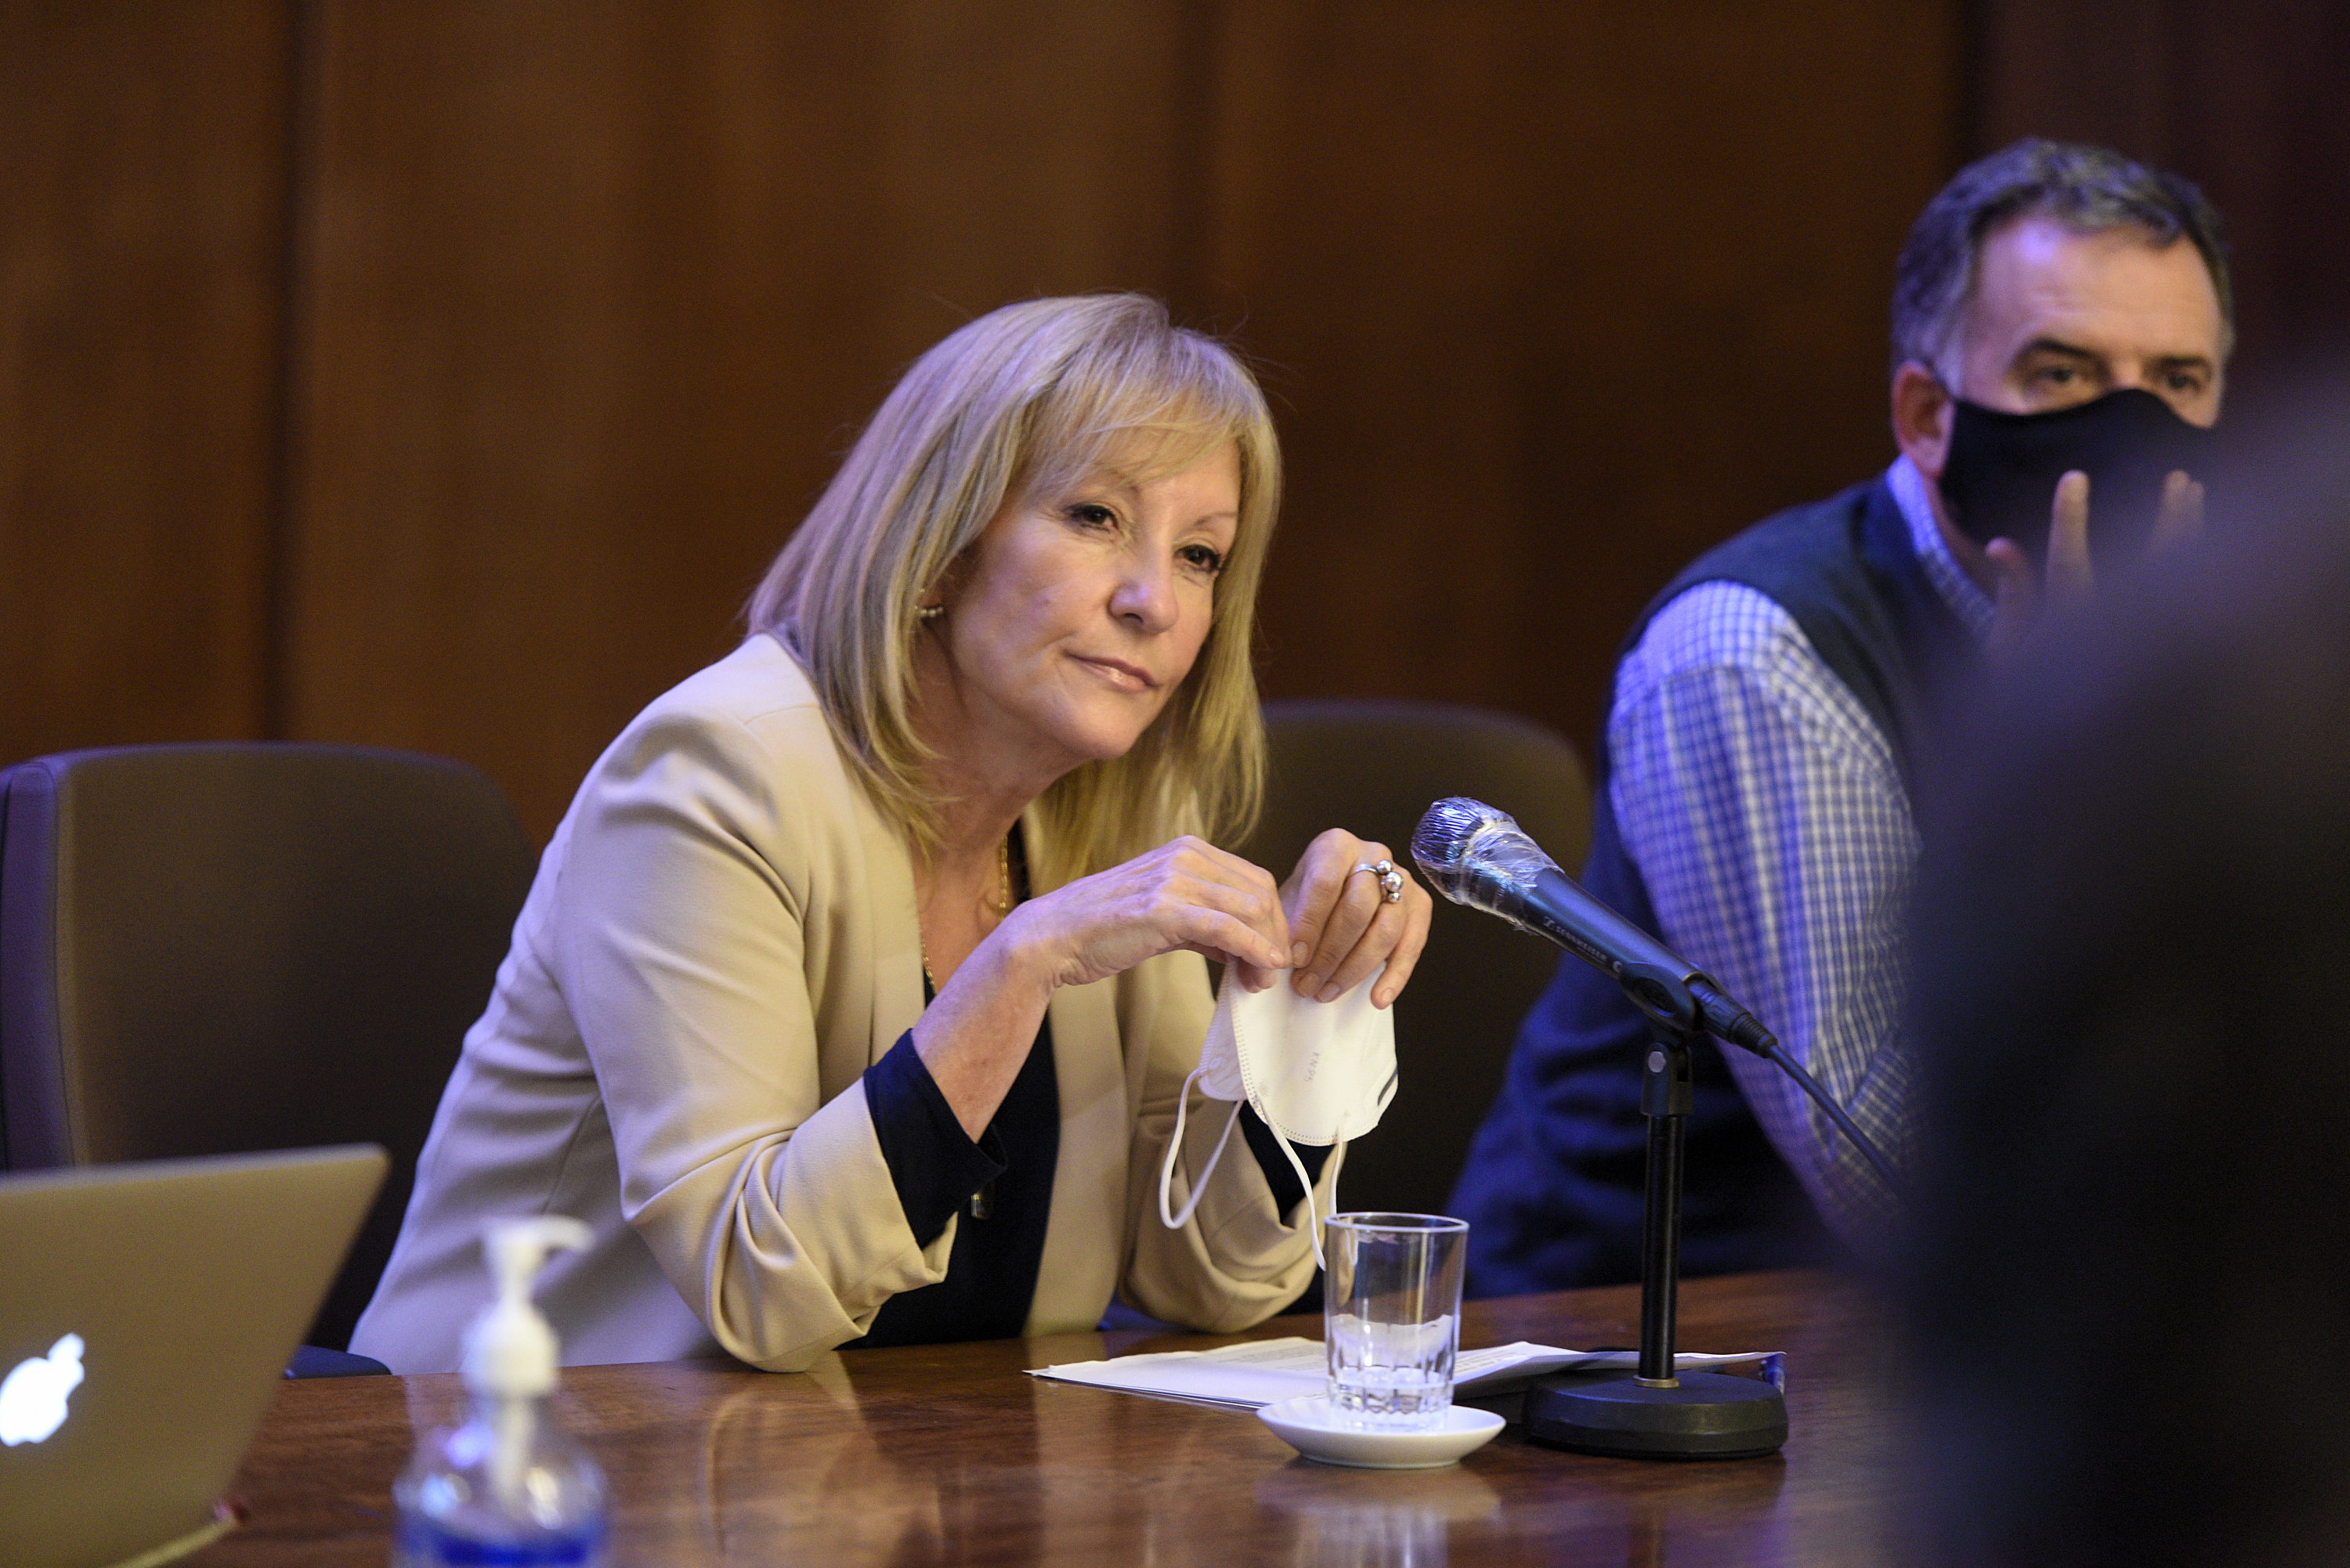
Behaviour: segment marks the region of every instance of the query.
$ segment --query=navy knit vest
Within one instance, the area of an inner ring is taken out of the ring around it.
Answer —
[[[1471,1221],[1470,1293],[1492,1296],[1637,1279],[1647,1127],[1639,1110],[1639,1064],[1649,1041],[1645,1021],[1610,978],[1569,957],[1521,1029],[1503,1092],[1480,1130],[1452,1202],[1452,1212]],[[1881,478],[1757,524],[1687,567],[1641,613],[1623,646],[1629,650],[1664,605],[1695,584],[1721,580],[1751,586],[1785,608],[1824,662],[1851,691],[1889,741],[1913,796],[1927,757],[1934,676],[1963,656],[1967,639],[1923,572],[1898,505]],[[1834,1250],[1791,1171],[1771,1147],[1715,1049],[1696,1053],[1683,1214],[1683,1270],[1691,1276],[1817,1262]],[[1647,888],[1620,843],[1606,782],[1605,747],[1591,851],[1581,881],[1589,891],[1647,929],[1658,926]]]

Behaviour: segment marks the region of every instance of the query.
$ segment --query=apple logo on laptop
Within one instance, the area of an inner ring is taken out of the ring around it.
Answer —
[[[15,1367],[0,1384],[0,1443],[8,1446],[44,1441],[62,1425],[68,1415],[68,1397],[85,1377],[81,1359],[85,1345],[78,1334],[68,1334],[55,1343],[47,1356],[27,1359]]]

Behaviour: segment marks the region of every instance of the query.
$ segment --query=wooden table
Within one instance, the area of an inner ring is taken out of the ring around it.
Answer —
[[[1884,1405],[1872,1392],[1881,1357],[1874,1308],[1861,1289],[1822,1274],[1778,1273],[1691,1282],[1682,1291],[1682,1349],[1786,1351],[1792,1438],[1781,1456],[1741,1462],[1662,1463],[1587,1458],[1526,1444],[1514,1427],[1458,1467],[1425,1472],[1349,1471],[1301,1459],[1252,1416],[1026,1377],[1021,1369],[1133,1351],[1231,1342],[1118,1334],[847,1353],[803,1376],[691,1363],[573,1369],[566,1374],[566,1418],[606,1466],[616,1494],[614,1562],[629,1564],[1085,1563],[1237,1564],[1783,1563],[1816,1568],[1893,1561],[1875,1528],[1893,1475]],[[420,1426],[451,1420],[463,1397],[453,1376],[290,1382],[280,1393],[236,1485],[251,1523],[188,1562],[201,1568],[385,1563],[390,1486]],[[1638,1293],[1613,1289],[1474,1303],[1464,1312],[1463,1346],[1526,1340],[1577,1346],[1631,1343]],[[1319,1333],[1318,1319],[1285,1319],[1248,1336]]]

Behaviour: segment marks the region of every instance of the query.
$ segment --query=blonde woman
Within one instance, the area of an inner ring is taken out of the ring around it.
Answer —
[[[478,1239],[487,1216],[560,1211],[588,1221],[595,1245],[552,1264],[540,1296],[574,1365],[729,1354],[768,1369],[799,1369],[836,1345],[1005,1336],[1091,1327],[1117,1289],[1149,1314],[1206,1330],[1243,1328],[1293,1300],[1312,1275],[1304,1191],[1269,1129],[1244,1115],[1253,1158],[1222,1160],[1184,1229],[1159,1224],[1154,1176],[1213,1007],[1204,957],[1244,984],[1336,995],[1384,965],[1373,999],[1391,1003],[1425,940],[1430,900],[1409,879],[1361,874],[1389,851],[1333,829],[1284,882],[1221,849],[1256,809],[1263,748],[1250,661],[1253,602],[1275,514],[1279,458],[1260,389],[1230,354],[1138,296],[1097,296],[1013,305],[969,325],[925,354],[888,398],[752,601],[748,640],[650,705],[597,762],[547,850],[492,998],[444,1094],[400,1239],[352,1346],[405,1373],[454,1368],[464,1325],[487,1295]],[[1222,1117],[1204,1116],[1182,1168],[1202,1170]],[[1336,1165],[1308,1160],[1326,1211]]]

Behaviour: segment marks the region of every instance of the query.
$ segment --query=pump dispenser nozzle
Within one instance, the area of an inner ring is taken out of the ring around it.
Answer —
[[[467,1331],[463,1366],[467,1385],[475,1394],[495,1398],[536,1398],[553,1391],[559,1351],[553,1330],[530,1298],[535,1281],[550,1250],[585,1250],[593,1235],[582,1221],[559,1215],[527,1219],[492,1220],[484,1241],[496,1285],[496,1298]]]

